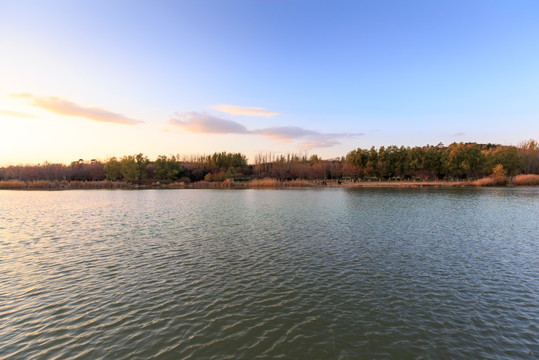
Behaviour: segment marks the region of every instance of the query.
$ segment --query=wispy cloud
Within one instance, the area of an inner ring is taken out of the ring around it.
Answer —
[[[31,114],[20,112],[15,111],[7,110],[0,109],[0,116],[3,115],[12,117],[23,118],[36,118],[36,116]]]
[[[215,105],[211,106],[211,108],[228,114],[237,115],[257,116],[264,117],[272,117],[279,114],[278,112],[259,107],[247,107],[231,105],[223,104],[221,105]]]
[[[59,97],[39,97],[26,93],[19,94],[12,94],[13,97],[23,98],[33,100],[32,105],[54,113],[69,116],[83,117],[98,122],[103,122],[130,125],[142,123],[142,121],[130,118],[120,114],[112,112],[108,110],[97,107],[90,107],[82,106]]]
[[[315,131],[305,129],[298,127],[288,126],[286,127],[273,127],[265,128],[257,130],[253,130],[251,133],[258,135],[262,135],[272,139],[289,142],[289,141],[307,136],[312,136],[320,134]]]
[[[178,126],[188,131],[196,133],[225,134],[244,134],[249,132],[244,126],[236,122],[212,116],[204,113],[192,112],[185,113],[176,113],[173,118],[169,122],[170,124]]]
[[[459,137],[465,135],[465,133],[463,132],[459,132],[452,134],[452,136],[457,137]]]
[[[345,137],[352,137],[364,135],[360,133],[351,134],[345,133],[324,133],[293,126],[277,127],[272,127],[252,130],[248,130],[245,126],[234,121],[223,119],[203,113],[193,112],[178,113],[168,122],[172,125],[178,126],[187,131],[202,134],[233,134],[254,135],[263,136],[275,140],[283,142],[291,142],[295,140],[300,141],[301,149],[306,149],[324,147],[329,147],[340,143],[337,139]]]
[[[331,136],[319,135],[317,136],[313,136],[300,143],[301,147],[305,149],[318,148],[322,148],[329,147],[340,144],[339,140],[338,142],[334,137]]]

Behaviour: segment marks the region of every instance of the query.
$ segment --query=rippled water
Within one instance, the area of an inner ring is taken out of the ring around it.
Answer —
[[[0,359],[266,359],[483,358],[511,358],[530,359],[539,357],[539,188],[500,189],[332,189],[254,190],[34,191],[0,191]]]

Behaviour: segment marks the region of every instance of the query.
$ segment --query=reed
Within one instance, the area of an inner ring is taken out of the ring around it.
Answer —
[[[271,178],[265,178],[263,179],[255,179],[250,182],[244,183],[246,188],[265,188],[288,187],[308,187],[317,186],[317,183],[312,181],[302,180],[297,179],[295,180],[282,181],[277,179]]]
[[[299,180],[284,181],[281,186],[286,187],[311,187],[321,185],[311,181],[305,180],[301,180],[297,179]]]
[[[495,180],[489,177],[485,177],[471,182],[471,185],[476,186],[494,186],[495,184]]]
[[[14,180],[9,180],[5,181],[0,181],[0,189],[24,189],[26,188],[26,184],[24,181]]]
[[[167,188],[178,189],[184,188],[186,187],[186,183],[181,181],[177,182],[173,182],[163,187]]]
[[[327,185],[322,185],[322,181],[306,180],[281,180],[273,178],[254,179],[250,181],[238,182],[228,178],[224,181],[202,181],[191,183],[180,181],[165,183],[152,182],[141,185],[135,185],[131,183],[122,181],[68,181],[64,180],[60,181],[38,180],[32,181],[10,180],[0,181],[0,189],[8,189],[19,190],[30,189],[35,190],[39,189],[48,190],[79,189],[118,189],[151,188],[178,189],[188,188],[203,189],[245,189],[299,187],[411,187],[428,187],[433,186],[438,187],[471,186],[502,186],[508,184],[506,176],[491,176],[470,182],[464,181],[452,181],[417,182],[405,181],[401,182],[385,181],[361,182],[354,183],[348,182],[339,185],[336,181],[327,181]],[[529,174],[524,174],[513,177],[509,184],[516,186],[539,186],[539,175]]]
[[[528,185],[539,185],[539,175],[531,174],[524,174],[513,177],[511,184],[519,186]]]
[[[27,188],[30,189],[46,189],[50,190],[61,189],[65,188],[66,183],[58,181],[40,180],[37,180],[33,181],[27,182]]]
[[[69,189],[120,189],[131,188],[134,186],[128,182],[118,181],[110,181],[106,180],[102,181],[78,181],[74,180],[74,181],[69,182]]]
[[[200,181],[189,184],[191,188],[200,189],[221,189],[240,188],[244,188],[242,183],[234,183],[233,179],[228,179],[224,181]]]
[[[37,180],[25,182],[18,180],[11,180],[7,181],[0,181],[0,189],[27,189],[38,190],[36,189],[51,190],[76,189],[109,189],[132,188],[132,184],[126,182],[116,181],[79,181],[75,180],[69,182],[65,180]]]
[[[503,186],[507,184],[507,179],[504,177],[495,177],[489,176],[491,177],[487,177],[479,179],[475,181],[470,182],[470,185],[477,186]]]
[[[265,178],[263,179],[256,179],[246,182],[236,182],[231,179],[228,179],[224,181],[200,181],[190,184],[189,187],[199,189],[203,189],[207,188],[212,189],[239,189],[262,188],[271,188],[294,187],[306,187],[319,186],[318,182],[303,180],[295,180],[283,181],[272,178]]]
[[[278,180],[273,178],[264,178],[262,179],[255,179],[245,184],[247,188],[263,188],[276,187],[280,187],[282,183]]]

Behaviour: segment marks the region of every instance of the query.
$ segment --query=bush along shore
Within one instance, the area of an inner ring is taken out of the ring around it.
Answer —
[[[0,189],[9,190],[41,190],[98,189],[251,189],[274,188],[320,187],[405,187],[412,188],[435,187],[504,186],[539,186],[539,175],[531,174],[523,174],[511,178],[507,177],[495,177],[491,176],[476,180],[449,181],[445,180],[436,181],[414,180],[385,180],[379,179],[359,180],[343,179],[331,180],[327,179],[321,180],[283,180],[268,178],[245,181],[236,181],[229,179],[222,181],[172,182],[147,182],[134,183],[122,181],[52,181],[46,180],[26,181],[14,180],[0,181]]]
[[[143,154],[128,155],[120,158],[113,157],[105,161],[80,159],[67,165],[49,163],[0,167],[0,189],[57,189],[172,188],[251,188],[325,186],[393,186],[397,187],[442,186],[473,186],[536,185],[539,174],[539,147],[537,141],[529,140],[517,146],[469,143],[453,143],[446,147],[442,144],[417,147],[392,146],[367,149],[358,148],[339,158],[323,159],[316,155],[288,155],[256,154],[253,164],[248,164],[246,156],[240,153],[221,152],[210,155],[186,156],[159,156],[152,161]]]

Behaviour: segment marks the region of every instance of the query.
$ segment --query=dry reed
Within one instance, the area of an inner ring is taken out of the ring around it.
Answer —
[[[512,180],[512,184],[520,186],[525,185],[539,185],[539,175],[531,174],[523,174],[521,175],[515,176]]]
[[[470,183],[470,185],[477,186],[503,186],[507,184],[507,179],[504,177],[494,177],[490,176],[492,177],[487,177],[479,179]]]
[[[496,185],[494,179],[493,179],[490,177],[485,177],[471,182],[471,185],[478,186],[492,186]]]
[[[26,184],[24,181],[14,180],[9,180],[5,181],[0,181],[0,189],[24,189],[26,188]]]
[[[327,186],[332,187],[336,186],[353,187],[413,187],[436,186],[447,187],[473,185],[474,186],[502,186],[507,184],[507,178],[489,176],[475,181],[469,182],[462,181],[460,182],[439,181],[429,182],[411,182],[407,181],[401,182],[384,181],[376,182],[362,182],[352,183],[348,182],[338,185],[336,181],[327,181],[327,185],[322,185],[322,181],[306,180],[280,180],[273,178],[256,179],[244,182],[236,182],[231,179],[218,182],[212,182],[202,181],[191,183],[180,181],[169,183],[154,183],[142,185],[133,185],[132,183],[120,181],[64,181],[37,180],[28,182],[17,180],[12,180],[0,181],[0,189],[38,189],[51,190],[74,189],[115,189],[150,188],[180,189],[185,188],[208,189],[245,189],[297,187],[312,187]],[[529,185],[534,186],[539,185],[539,175],[529,174],[517,175],[511,180],[510,185],[521,186]]]
[[[43,189],[52,190],[63,189],[67,188],[67,182],[56,181],[42,180],[37,180],[33,181],[27,182],[27,188],[30,189]]]
[[[69,182],[65,180],[60,181],[58,180],[36,180],[27,182],[18,180],[10,180],[8,181],[0,181],[0,189],[29,189],[36,190],[40,189],[45,190],[79,189],[104,189],[127,188],[131,188],[134,186],[129,183],[117,181],[76,181],[76,180]]]
[[[309,181],[296,179],[297,180],[288,180],[282,181],[277,179],[271,178],[265,178],[263,179],[255,179],[250,182],[244,183],[246,188],[265,188],[288,187],[308,187],[317,186],[316,182]]]
[[[102,181],[78,181],[74,180],[74,181],[69,182],[69,188],[72,189],[111,189],[126,188],[130,188],[134,186],[132,184],[121,181],[110,181],[106,180]]]
[[[248,188],[263,188],[280,187],[282,183],[278,180],[273,178],[265,178],[263,179],[255,179],[250,182],[246,184]]]
[[[224,181],[218,182],[199,181],[194,183],[191,183],[189,187],[199,189],[209,188],[210,189],[239,189],[262,188],[271,188],[294,187],[306,187],[317,186],[317,182],[302,180],[297,180],[283,181],[272,178],[266,178],[262,179],[256,179],[246,182],[234,182],[231,178]]]
[[[178,189],[185,188],[187,183],[179,181],[181,182],[175,182],[168,184],[165,186],[163,187],[167,188]]]

